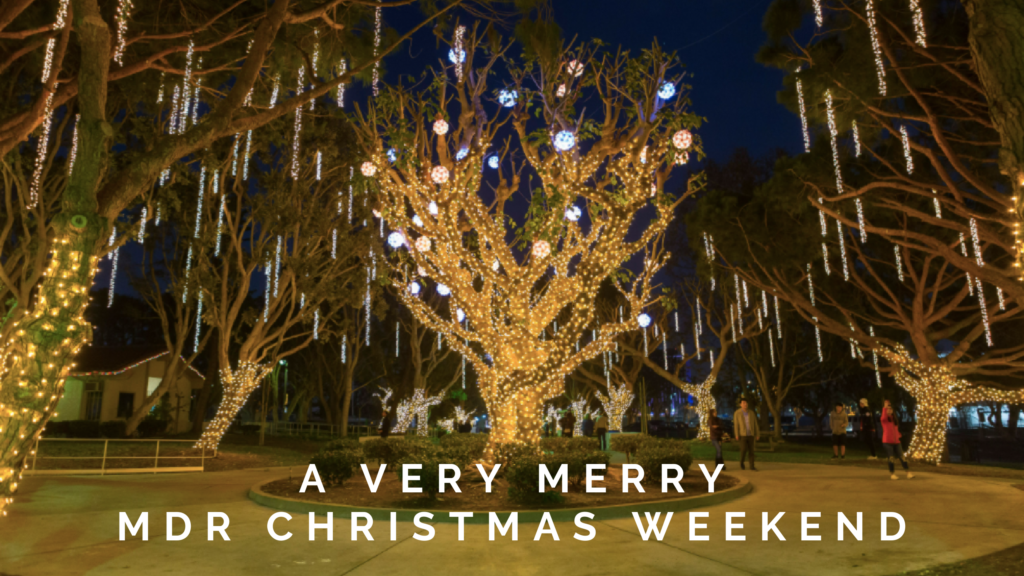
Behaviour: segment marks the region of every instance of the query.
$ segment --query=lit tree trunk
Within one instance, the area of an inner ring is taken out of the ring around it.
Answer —
[[[711,388],[714,384],[717,374],[717,365],[713,375],[708,377],[702,384],[690,393],[694,396],[697,401],[697,408],[700,421],[700,428],[696,439],[705,441],[710,440],[710,429],[709,414],[710,410],[715,409],[715,401],[711,393]]]
[[[209,450],[216,450],[228,428],[243,406],[251,393],[270,371],[272,367],[245,362],[241,362],[241,368],[233,371],[226,367],[221,369],[222,398],[214,418],[198,440],[196,447],[200,448],[204,447]]]
[[[0,378],[0,510],[4,509],[20,480],[25,459],[63,393],[64,380],[80,347],[91,340],[91,326],[81,317],[89,301],[88,294],[96,263],[93,255],[107,223],[97,213],[96,190],[104,172],[104,153],[113,129],[105,119],[106,89],[109,64],[110,35],[95,0],[75,0],[72,5],[76,31],[83,54],[100,55],[92,58],[83,56],[79,73],[80,99],[79,143],[76,166],[63,194],[62,212],[54,219],[54,249],[48,271],[38,289],[34,309],[18,321],[14,335],[4,352],[10,354],[10,367]]]
[[[520,447],[528,451],[539,451],[544,414],[544,404],[545,400],[559,395],[564,392],[564,381],[560,378],[543,381],[541,374],[535,374],[523,385],[517,384],[529,377],[521,373],[514,373],[500,383],[490,383],[480,380],[481,387],[491,420],[491,430],[484,456],[486,462],[502,462],[506,460],[511,447]]]

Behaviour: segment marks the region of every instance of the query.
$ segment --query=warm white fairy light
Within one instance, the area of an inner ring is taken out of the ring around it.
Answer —
[[[879,367],[877,351],[873,345],[872,350],[872,354],[874,369],[876,377],[877,385],[880,389],[882,386],[882,379]],[[873,338],[875,337],[873,326],[869,326],[869,335]]]
[[[738,306],[742,303],[741,295],[741,283],[739,278],[737,274],[734,274],[735,299],[737,306]]]
[[[177,133],[178,117],[179,115],[180,87],[175,86],[172,94],[171,107],[171,111],[167,129],[168,133],[173,135]]]
[[[976,261],[979,267],[983,267],[985,265],[981,249],[981,247],[976,219],[972,217],[970,220],[970,228],[972,240],[972,246]]]
[[[755,308],[757,317],[758,327],[759,331],[764,329],[763,328],[763,319],[760,308],[756,307]]]
[[[838,131],[834,115],[833,102],[830,90],[826,90],[825,94],[827,117],[827,123],[829,128],[834,168],[837,191],[840,195],[844,192],[840,163],[838,145]]]
[[[859,197],[855,199],[855,204],[858,220],[859,235],[861,243],[865,243],[867,239],[866,221],[865,219],[863,205],[861,200]]]
[[[774,340],[771,336],[771,333],[769,329],[768,336],[769,343],[770,349],[770,359],[771,357],[772,368],[776,367],[775,353],[774,348]]]
[[[196,218],[193,238],[199,238],[203,205],[205,187],[206,169],[204,165],[201,170],[196,211]]]
[[[823,17],[821,4],[820,0],[812,0],[815,17],[816,26],[819,28],[823,25]]]
[[[852,120],[852,136],[854,144],[855,156],[857,158],[859,158],[861,151],[861,146],[857,124],[856,120]]]
[[[625,384],[620,386],[608,385],[608,396],[598,393],[596,396],[608,418],[608,427],[609,431],[621,431],[624,419],[630,406],[635,398],[634,395]]]
[[[110,255],[111,263],[111,276],[108,291],[108,308],[111,308],[114,300],[115,289],[118,264],[119,247],[114,249]],[[111,240],[116,239],[116,229],[112,231]]]
[[[365,337],[365,345],[369,347],[370,343],[371,311],[371,296],[370,287],[371,277],[368,270],[367,275],[366,290],[364,298],[364,305],[366,314]]]
[[[226,206],[226,198],[227,194],[222,195],[218,213],[217,230],[217,235],[215,243],[215,257],[219,257],[222,243],[222,230],[225,216]]]
[[[781,340],[782,336],[781,327],[781,318],[779,310],[779,301],[777,296],[773,295],[774,307],[775,314],[776,320],[775,322],[777,331],[777,337]]]
[[[298,181],[300,170],[300,142],[302,123],[302,107],[298,106],[295,111],[294,129],[292,147],[291,170],[291,177],[293,181]],[[300,66],[298,70],[298,84],[297,93],[301,94],[303,90],[304,80],[304,67]]]
[[[744,308],[749,308],[750,304],[748,293],[748,286],[745,280],[741,280],[742,285],[743,305]]]
[[[318,150],[316,154],[316,180],[319,181],[321,180],[321,155],[322,157],[321,151]]]
[[[905,125],[901,125],[900,130],[903,149],[906,161],[906,169],[908,174],[912,174],[914,168],[908,134]]]
[[[823,263],[826,275],[830,275],[831,271],[830,270],[830,266],[827,249],[827,244],[824,242],[822,242]]]
[[[807,265],[807,276],[809,291],[809,295],[810,301],[812,306],[815,306],[815,300],[813,280],[812,273],[811,265],[809,262]]]
[[[902,283],[904,280],[903,268],[902,264],[900,248],[898,245],[894,245],[895,264],[898,274],[899,281]]]
[[[78,124],[80,120],[80,114],[76,114],[72,137],[72,146],[69,153],[68,160],[68,175],[71,176],[77,155],[78,139]]]
[[[347,333],[343,334],[343,338],[341,346],[341,360],[342,364],[347,364]]]
[[[1005,311],[1005,302],[1003,292],[1001,288],[996,286],[997,294],[998,306],[1000,311]]]
[[[264,267],[265,284],[264,299],[263,322],[265,323],[268,321],[271,290],[272,290],[271,284],[272,280],[271,278],[272,274],[271,261],[267,260]]]
[[[336,101],[339,108],[344,108],[344,100],[346,83],[341,83],[338,85]],[[344,76],[347,72],[347,64],[344,58],[339,63],[339,76]]]
[[[189,281],[193,255],[193,246],[190,244],[188,249],[186,263],[186,267],[184,277],[184,286],[182,296],[182,303],[187,302],[188,292],[188,281]]]
[[[232,147],[232,161],[231,176],[236,177],[237,173],[237,169],[239,154],[239,149],[241,141],[241,133],[236,133],[234,139]]]
[[[696,313],[697,318],[696,319],[698,334],[702,334],[702,322],[700,301],[698,300],[695,305]]]
[[[269,108],[274,108],[279,95],[280,87],[280,74],[275,75],[273,83],[272,91],[269,103]]]
[[[366,161],[362,163],[360,168],[362,175],[368,177],[372,177],[376,172],[376,167],[371,161]]]
[[[851,336],[849,339],[851,358],[856,359],[857,350],[856,349],[856,344],[854,338]],[[851,323],[849,326],[851,331],[855,332],[854,328]]]
[[[194,125],[198,123],[198,112],[200,100],[200,93],[203,77],[199,77],[196,81],[192,106],[191,119],[192,124]],[[202,57],[199,60],[200,67],[202,63]]]
[[[139,229],[137,237],[137,240],[140,244],[144,242],[145,230],[148,215],[148,211],[147,207],[143,206],[141,212]]]
[[[821,341],[820,329],[818,325],[818,321],[817,317],[811,317],[815,324],[814,324],[816,340],[818,356],[819,356],[819,362],[823,362],[824,360],[822,348]]]
[[[701,358],[701,350],[699,338],[700,334],[699,323],[695,322],[694,326],[694,330],[695,346],[697,358],[699,361]]]
[[[849,268],[845,245],[845,236],[842,224],[838,219],[836,222],[838,230],[839,243],[841,256],[842,266],[845,281],[849,281]]]
[[[994,346],[990,326],[988,312],[982,283],[980,278],[975,277],[976,286],[979,305],[986,338],[987,345],[990,347]]]
[[[735,342],[737,341],[737,334],[735,318],[735,305],[731,304],[729,308],[731,328],[732,341]]]
[[[161,222],[162,213],[162,209],[160,204],[158,201],[156,208],[157,208],[154,223],[155,226],[159,226]]]
[[[178,133],[183,133],[189,113],[190,105],[190,89],[192,74],[193,59],[195,54],[194,41],[190,39],[188,49],[186,55],[186,64],[183,82],[181,87],[180,111],[179,116]]]
[[[550,245],[547,241],[539,240],[534,243],[532,249],[532,253],[535,258],[541,259],[545,258],[549,255],[551,251]]]
[[[115,16],[116,26],[116,38],[113,59],[119,66],[123,66],[123,57],[126,46],[126,40],[128,24],[128,17],[133,7],[131,0],[119,0]]]
[[[314,311],[313,340],[319,340],[319,326],[320,324],[319,309],[315,309]]]
[[[796,86],[798,98],[798,102],[800,114],[805,152],[810,152],[810,140],[808,128],[808,124],[805,105],[802,88],[802,83],[799,77],[796,81]]]
[[[42,124],[42,132],[37,142],[37,154],[32,179],[30,186],[28,208],[35,208],[39,201],[39,191],[41,187],[43,170],[45,166],[48,149],[50,131],[52,123],[52,105],[54,94],[52,91],[48,94],[44,109],[44,114]]]
[[[866,0],[866,13],[872,47],[875,61],[879,87],[879,94],[886,97],[887,87],[885,79],[885,72],[881,49],[878,36],[873,0]]]
[[[454,57],[454,62],[456,76],[459,83],[463,81],[464,72],[463,67],[466,57],[464,46],[464,35],[466,30],[466,26],[458,25],[455,31],[455,37],[452,50]]]
[[[245,153],[243,159],[243,180],[246,181],[248,180],[249,168],[249,160],[251,147],[252,137],[252,130],[248,130],[247,135],[246,142],[246,146]]]
[[[196,323],[193,347],[193,352],[197,353],[199,350],[202,322],[203,303],[204,295],[203,291],[199,289],[197,304]]]
[[[913,22],[915,33],[915,43],[923,48],[927,48],[927,44],[924,19],[923,12],[919,3],[919,0],[909,0],[910,8],[913,15]]]
[[[382,18],[381,7],[377,6],[375,13],[375,23],[374,44],[373,55],[374,59],[378,58],[380,42],[381,42],[381,34]],[[372,89],[374,97],[377,97],[379,93],[379,73],[380,63],[378,59],[374,64],[372,80]]]
[[[933,189],[933,204],[936,218],[942,219],[942,212],[941,203],[938,197],[937,191]]]
[[[273,297],[277,299],[279,292],[279,286],[281,263],[281,258],[283,242],[283,237],[278,234],[277,239],[273,272]]]

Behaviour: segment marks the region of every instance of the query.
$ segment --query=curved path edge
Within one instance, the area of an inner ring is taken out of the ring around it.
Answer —
[[[539,522],[545,512],[550,513],[553,522],[572,522],[580,511],[594,513],[594,521],[608,520],[631,517],[633,512],[677,512],[717,505],[735,500],[751,492],[754,486],[747,479],[738,479],[740,484],[714,493],[690,497],[643,502],[632,504],[544,510],[540,509],[518,510],[518,521],[530,523]],[[263,481],[253,486],[247,496],[261,506],[292,513],[325,515],[329,512],[347,516],[354,512],[368,513],[375,520],[389,520],[392,512],[397,513],[397,521],[411,522],[416,514],[427,512],[434,514],[432,522],[455,523],[459,520],[447,514],[455,510],[426,509],[422,510],[404,510],[353,506],[314,502],[272,495],[263,491],[262,486],[276,480]],[[483,524],[489,521],[490,512],[474,512],[473,516],[464,520],[470,524]],[[513,511],[494,512],[503,522]]]

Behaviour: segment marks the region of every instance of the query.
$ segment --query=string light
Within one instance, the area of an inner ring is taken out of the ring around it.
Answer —
[[[246,143],[246,147],[243,162],[243,181],[247,181],[249,172],[249,160],[251,147],[252,137],[252,130],[248,130],[247,133]]]
[[[378,5],[375,10],[375,20],[374,43],[373,57],[377,60],[379,53],[379,48],[381,40],[381,34],[382,18],[381,7]],[[374,64],[373,68],[372,85],[373,96],[377,97],[379,93],[379,73],[380,63],[378,59]]]
[[[80,114],[76,114],[72,138],[72,146],[69,153],[68,160],[68,176],[70,177],[72,173],[74,164],[77,156],[78,138],[78,124],[80,120]]]
[[[859,158],[861,154],[861,146],[857,124],[856,120],[852,120],[852,135],[854,144],[855,156],[857,158]]]
[[[344,100],[346,83],[339,83],[337,91],[337,96],[336,101],[339,108],[344,108]],[[347,64],[345,59],[341,59],[339,63],[339,70],[340,68],[339,76],[344,76],[347,72]]]
[[[321,152],[318,150],[316,154],[316,180],[321,182]]]
[[[835,220],[837,225],[841,257],[844,280],[849,281],[849,269],[846,251],[845,248],[845,237],[842,224],[839,220]]]
[[[608,396],[598,393],[596,396],[608,418],[608,430],[614,432],[621,431],[623,423],[629,409],[635,398],[635,396],[624,383],[620,386],[608,385]]]
[[[300,139],[302,124],[302,107],[300,106],[295,108],[295,116],[291,164],[291,176],[294,182],[298,180],[300,171],[299,157],[300,153]],[[302,94],[304,85],[304,67],[298,67],[298,83],[297,94]]]
[[[186,262],[186,268],[184,278],[185,281],[182,296],[182,304],[186,303],[188,294],[188,284],[190,277],[190,272],[192,263],[193,253],[193,247],[190,243],[188,250]]]
[[[836,185],[838,193],[842,195],[844,191],[840,165],[838,145],[837,140],[838,136],[838,132],[833,109],[833,102],[830,90],[826,90],[825,95],[827,115],[827,122],[830,134]]]
[[[265,324],[268,320],[271,291],[272,290],[271,283],[272,270],[271,263],[268,259],[264,267],[264,273],[266,282],[265,284],[264,297],[265,303],[264,301],[263,321]]]
[[[554,138],[554,146],[559,150],[563,152],[570,150],[575,146],[575,137],[571,132],[563,130],[557,133]]]
[[[341,347],[341,360],[342,364],[346,364],[347,360],[347,332],[343,336]]]
[[[823,25],[823,17],[821,5],[819,0],[813,0],[813,7],[814,9],[816,26],[819,28]]]
[[[463,80],[463,64],[466,58],[466,52],[463,46],[464,41],[463,38],[467,27],[460,25],[455,28],[455,37],[452,49],[449,54],[449,58],[454,65],[457,79],[460,84]],[[503,104],[503,106],[512,107],[509,105]]]
[[[283,240],[282,236],[278,234],[277,239],[273,272],[273,297],[277,299],[279,292],[279,286],[281,263],[281,259]]]
[[[923,13],[918,0],[909,0],[910,8],[913,15],[913,23],[915,31],[915,41],[921,48],[927,48],[927,44],[926,37]]]
[[[320,325],[319,309],[318,308],[314,310],[313,340],[319,340],[319,323]]]
[[[933,200],[934,209],[936,218],[942,219],[942,214],[941,203],[938,197],[938,195],[935,189],[932,189],[933,195],[935,195],[932,200]]]
[[[796,86],[798,98],[798,102],[800,114],[805,152],[810,152],[810,140],[805,106],[802,88],[802,83],[799,77],[796,81]],[[799,74],[799,69],[797,71]]]
[[[819,356],[819,362],[823,362],[824,360],[822,348],[821,341],[820,329],[818,325],[818,317],[812,317],[812,319],[815,323],[814,325],[818,356]]]
[[[979,305],[986,338],[987,345],[991,347],[994,345],[990,327],[988,312],[982,283],[979,277],[975,277],[976,286]]]
[[[976,261],[979,267],[983,267],[985,265],[981,249],[976,219],[972,217],[970,220],[970,228],[972,240],[972,245]]]
[[[196,325],[194,339],[193,353],[198,353],[199,349],[203,307],[204,294],[202,290],[199,290],[197,305],[196,321]]]
[[[878,357],[877,350],[872,346],[872,355],[877,384],[880,389],[882,386],[882,381],[881,374],[879,368]],[[875,335],[874,332],[873,326],[869,326],[869,334],[873,339]]]
[[[108,308],[111,308],[114,300],[115,288],[118,264],[119,247],[113,250],[110,256],[111,262],[111,277],[108,290]],[[116,229],[112,234],[112,238],[116,236]]]
[[[825,242],[822,242],[822,246],[823,260],[824,268],[826,272],[826,275],[830,275],[830,266],[828,257],[827,246]]]
[[[221,196],[221,200],[218,213],[217,230],[217,234],[215,246],[215,258],[220,256],[222,241],[222,230],[225,216],[226,206],[226,194]]]
[[[879,94],[884,97],[887,92],[887,87],[885,79],[885,72],[881,49],[878,37],[874,5],[873,0],[866,0],[866,13],[873,53],[875,62],[879,88]]]
[[[914,169],[908,134],[905,125],[901,125],[900,130],[903,149],[906,161],[907,174],[912,174]]]
[[[898,245],[894,245],[895,264],[898,274],[899,281],[902,283],[904,279],[903,269],[900,250]]]
[[[312,68],[310,71],[310,79],[311,83],[315,83],[315,80],[318,76],[317,71],[320,48],[319,39],[319,31],[314,29],[314,38],[315,36],[314,48],[311,60]],[[311,96],[309,109],[312,111],[315,107],[316,98]]]
[[[196,218],[193,238],[198,239],[201,225],[201,220],[204,196],[205,186],[206,169],[204,165],[201,170],[196,211]]]
[[[28,208],[34,208],[38,205],[39,199],[39,193],[42,181],[42,175],[48,150],[49,138],[52,121],[52,104],[55,91],[49,91],[45,105],[42,126],[42,132],[37,142],[37,153],[34,170],[30,187]]]
[[[147,207],[143,206],[141,211],[140,222],[139,230],[137,238],[138,243],[142,244],[144,241],[146,223],[147,221],[148,211]]]
[[[270,101],[269,104],[269,108],[272,109],[274,108],[279,95],[280,87],[280,76],[278,73],[274,78]]]
[[[1000,311],[1005,311],[1005,304],[1003,292],[1001,288],[996,286],[997,294],[998,306]]]
[[[771,336],[771,332],[769,329],[768,336],[770,351],[770,355],[772,368],[776,367],[775,355],[774,346],[774,341]]]
[[[959,239],[961,251],[963,257],[968,258],[967,246],[965,238],[962,232],[959,235]],[[970,295],[974,296],[974,287],[972,278],[969,272],[965,272],[965,274]]]
[[[810,301],[812,306],[815,306],[815,299],[813,281],[812,272],[810,262],[807,265],[807,275]]]
[[[200,438],[194,448],[216,451],[222,438],[252,392],[258,385],[272,370],[273,364],[260,364],[242,361],[234,372],[228,367],[220,369],[220,380],[222,388],[222,397],[221,402],[213,419],[206,426]]]

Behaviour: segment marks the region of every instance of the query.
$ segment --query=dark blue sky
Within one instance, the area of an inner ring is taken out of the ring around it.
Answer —
[[[700,130],[708,157],[724,162],[735,147],[746,146],[755,157],[781,146],[794,154],[801,150],[800,120],[776,102],[776,93],[781,87],[783,72],[762,66],[753,59],[765,39],[760,22],[771,0],[553,0],[556,20],[568,39],[576,35],[581,39],[598,38],[613,46],[622,46],[636,52],[651,45],[655,38],[667,50],[676,51],[688,71],[694,112],[706,118],[708,123]]]

